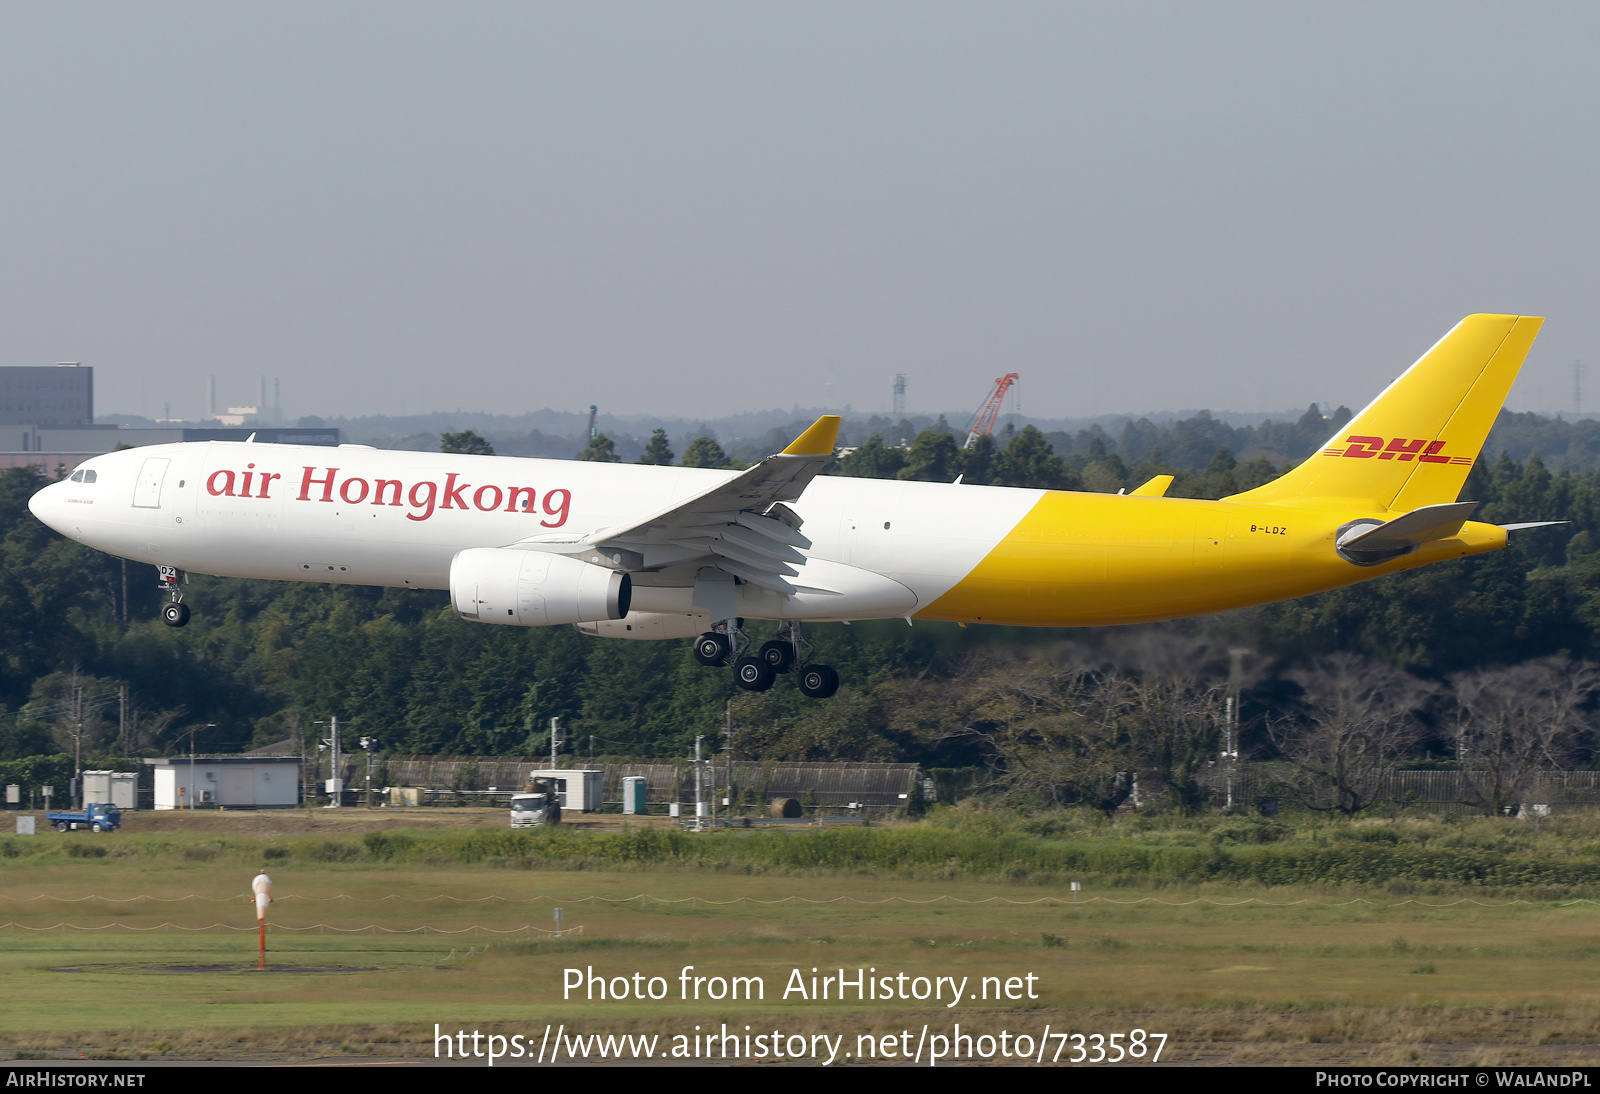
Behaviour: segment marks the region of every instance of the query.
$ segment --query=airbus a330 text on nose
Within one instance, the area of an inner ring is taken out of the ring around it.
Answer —
[[[171,444],[100,454],[31,498],[30,508],[49,527],[97,549],[160,567],[170,626],[188,622],[182,591],[188,573],[449,590],[455,611],[468,620],[514,626],[573,624],[588,635],[640,639],[694,638],[696,656],[707,665],[733,665],[739,685],[758,691],[791,672],[805,694],[825,698],[839,685],[834,670],[811,662],[803,622],[892,618],[1046,626],[1096,626],[1171,619],[1296,597],[1504,546],[1509,528],[1470,521],[1476,503],[1456,499],[1543,320],[1513,315],[1472,315],[1461,322],[1309,459],[1269,484],[1214,502],[1163,497],[1172,479],[1164,475],[1124,495],[818,476],[834,451],[839,418],[823,416],[785,449],[743,472],[484,456],[229,442]],[[777,637],[748,657],[742,619],[777,620]]]

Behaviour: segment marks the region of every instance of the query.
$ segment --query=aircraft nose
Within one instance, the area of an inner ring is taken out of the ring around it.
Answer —
[[[49,527],[59,532],[64,532],[66,506],[62,498],[65,488],[63,483],[52,483],[39,490],[29,498],[28,507],[35,517]]]

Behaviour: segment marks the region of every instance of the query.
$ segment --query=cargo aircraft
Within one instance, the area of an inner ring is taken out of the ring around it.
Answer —
[[[822,416],[789,446],[743,472],[486,456],[215,441],[153,446],[98,455],[32,497],[29,508],[49,527],[99,550],[160,567],[166,624],[181,628],[191,615],[183,596],[188,573],[449,590],[454,610],[467,620],[520,627],[572,624],[587,635],[637,639],[694,639],[695,656],[707,666],[732,666],[739,687],[763,691],[787,673],[809,697],[827,697],[839,686],[836,671],[812,661],[804,623],[889,618],[1035,626],[1101,626],[1173,619],[1296,597],[1505,546],[1508,531],[1537,524],[1498,526],[1470,520],[1476,504],[1457,497],[1541,324],[1540,318],[1486,314],[1467,317],[1308,459],[1267,485],[1216,501],[1165,498],[1172,477],[1161,475],[1124,495],[818,476],[834,453],[839,417]],[[745,619],[776,620],[778,636],[750,653]]]

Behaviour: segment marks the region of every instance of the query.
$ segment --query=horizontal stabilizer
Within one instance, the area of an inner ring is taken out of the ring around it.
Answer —
[[[1425,506],[1385,523],[1359,522],[1344,529],[1336,544],[1339,554],[1348,560],[1363,565],[1373,565],[1403,555],[1426,543],[1456,535],[1478,506],[1478,502],[1458,502]]]
[[[1543,521],[1539,522],[1529,522],[1509,524],[1499,526],[1507,532],[1543,527],[1560,525],[1572,523],[1571,521]]]

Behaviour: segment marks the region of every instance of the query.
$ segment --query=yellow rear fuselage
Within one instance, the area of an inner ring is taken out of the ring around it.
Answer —
[[[1049,491],[973,571],[916,616],[922,619],[1041,626],[1094,626],[1156,621],[1221,611],[1310,594],[1449,559],[1495,550],[1505,545],[1507,532],[1496,526],[1469,521],[1456,536],[1424,544],[1412,553],[1376,566],[1354,565],[1335,552],[1338,529],[1358,518],[1388,519],[1396,514],[1312,503],[1270,504]]]

